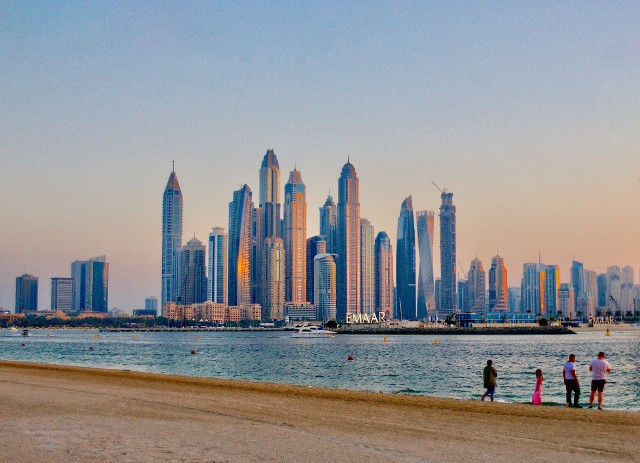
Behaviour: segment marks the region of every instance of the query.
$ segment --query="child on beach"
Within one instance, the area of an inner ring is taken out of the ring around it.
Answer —
[[[532,395],[532,405],[542,405],[542,396],[543,382],[544,380],[541,369],[537,369],[535,372],[536,378],[536,383],[534,392]]]

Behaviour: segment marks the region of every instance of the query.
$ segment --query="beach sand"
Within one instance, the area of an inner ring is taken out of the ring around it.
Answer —
[[[454,462],[473,461],[510,462],[514,461],[543,462],[640,461],[640,413],[587,410],[386,394],[290,386],[277,384],[194,378],[133,372],[0,361],[0,462],[335,462]]]

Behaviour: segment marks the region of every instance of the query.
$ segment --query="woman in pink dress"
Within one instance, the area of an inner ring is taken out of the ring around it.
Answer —
[[[536,375],[536,381],[535,390],[532,396],[532,405],[542,405],[542,398],[543,382],[544,380],[541,369],[537,369],[535,373]]]

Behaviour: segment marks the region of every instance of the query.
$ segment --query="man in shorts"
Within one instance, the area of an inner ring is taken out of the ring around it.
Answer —
[[[599,352],[598,356],[590,363],[589,369],[592,373],[592,377],[590,399],[590,403],[588,408],[592,408],[596,391],[598,392],[598,409],[602,411],[602,405],[604,393],[604,388],[606,381],[606,379],[611,370],[609,363],[605,360],[605,356],[604,352]]]
[[[497,373],[496,369],[492,365],[492,360],[488,360],[487,365],[483,370],[483,381],[486,391],[480,400],[484,401],[484,400],[488,395],[493,403],[494,400],[495,388],[497,384]]]

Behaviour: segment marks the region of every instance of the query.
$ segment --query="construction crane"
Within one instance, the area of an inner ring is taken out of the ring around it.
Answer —
[[[462,272],[465,280],[467,280],[467,275],[459,259],[458,258],[458,262],[460,269]]]
[[[620,312],[622,318],[624,315],[618,303],[615,298],[611,295],[610,294],[609,298],[614,304],[618,312]]]
[[[446,188],[442,189],[433,181],[431,181],[431,182],[441,194],[443,194],[447,192]]]

